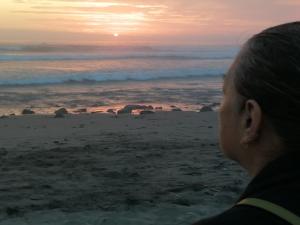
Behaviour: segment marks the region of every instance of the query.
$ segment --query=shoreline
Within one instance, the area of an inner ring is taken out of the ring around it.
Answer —
[[[19,114],[24,109],[30,109],[38,113],[47,114],[52,113],[59,108],[63,107],[71,111],[75,111],[86,107],[88,112],[95,111],[105,111],[109,108],[115,107],[119,109],[129,104],[138,104],[158,106],[162,106],[168,110],[171,105],[175,105],[183,110],[196,111],[200,109],[202,105],[206,105],[220,102],[222,97],[221,86],[221,79],[208,78],[208,80],[200,79],[183,80],[153,81],[150,82],[146,81],[134,82],[103,84],[84,85],[80,84],[68,85],[55,85],[35,87],[7,87],[1,89],[0,94],[2,99],[0,107],[0,115],[6,114]]]
[[[209,103],[200,104],[196,106],[191,105],[182,103],[175,104],[153,103],[137,103],[131,104],[129,103],[125,104],[103,105],[99,104],[99,106],[96,104],[91,107],[83,107],[78,106],[74,107],[63,107],[60,105],[56,105],[56,107],[40,109],[36,107],[27,107],[17,113],[18,110],[7,111],[6,113],[2,111],[2,116],[0,113],[0,119],[9,118],[16,116],[21,116],[30,114],[33,115],[55,116],[56,111],[63,109],[67,110],[67,114],[73,115],[88,114],[102,114],[119,115],[118,111],[119,112],[128,107],[133,107],[132,112],[127,112],[127,114],[138,115],[143,111],[150,111],[154,113],[161,112],[172,112],[176,111],[191,112],[201,112],[203,107],[208,107],[208,111],[218,111],[220,103],[213,102],[208,104]]]

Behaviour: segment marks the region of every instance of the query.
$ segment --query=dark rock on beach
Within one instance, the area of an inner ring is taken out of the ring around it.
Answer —
[[[214,110],[209,106],[203,106],[200,110],[199,112],[209,112]]]
[[[152,105],[150,105],[146,107],[148,108],[146,109],[153,110],[154,109]]]
[[[130,113],[134,110],[152,110],[153,108],[150,104],[149,106],[143,105],[126,105],[125,107],[119,110],[118,109],[118,114],[123,114]]]
[[[55,114],[55,118],[63,118],[65,114],[68,114],[68,112],[65,108],[61,108],[59,109],[54,112]]]
[[[35,114],[35,112],[33,110],[29,109],[23,109],[22,113],[23,115],[30,114]]]
[[[55,114],[60,113],[64,114],[68,114],[68,113],[67,109],[63,108],[61,108],[57,110],[56,109]]]

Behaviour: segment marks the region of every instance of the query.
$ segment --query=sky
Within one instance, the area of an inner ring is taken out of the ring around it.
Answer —
[[[300,0],[84,0],[1,0],[0,13],[0,43],[18,42],[31,43],[81,43],[85,44],[94,43],[117,44],[147,44],[218,45],[238,45],[255,33],[268,27],[287,22],[300,20]]]

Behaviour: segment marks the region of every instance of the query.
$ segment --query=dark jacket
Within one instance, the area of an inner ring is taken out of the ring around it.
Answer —
[[[243,194],[237,202],[245,198],[258,198],[272,202],[285,208],[297,215],[300,216],[300,153],[290,153],[284,155],[269,163],[250,183]],[[192,225],[268,225],[288,225],[289,223],[282,219],[262,209],[260,209],[252,206],[241,205],[237,206],[234,206],[221,214],[195,223]]]

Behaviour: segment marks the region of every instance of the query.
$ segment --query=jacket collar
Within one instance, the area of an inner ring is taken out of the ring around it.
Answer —
[[[238,201],[248,197],[258,197],[264,195],[264,193],[268,192],[273,189],[284,186],[291,183],[300,183],[300,152],[289,152],[291,153],[286,153],[280,156],[268,164],[262,169],[258,175],[253,178],[242,195],[241,196]]]

